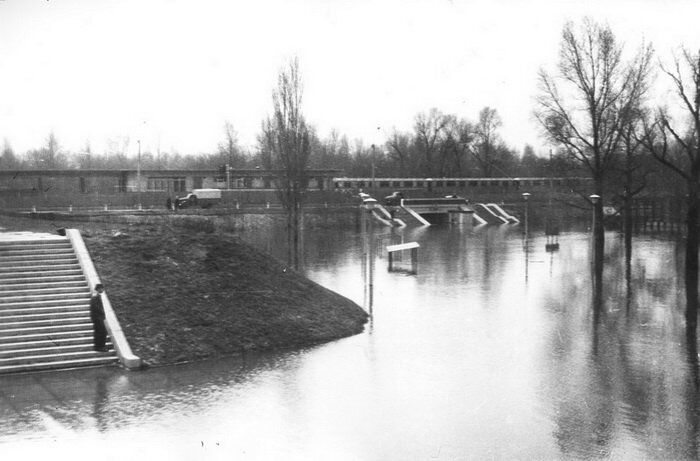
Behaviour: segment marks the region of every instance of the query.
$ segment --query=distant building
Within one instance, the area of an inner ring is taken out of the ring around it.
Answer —
[[[133,170],[61,169],[63,170],[0,170],[0,194],[30,193],[103,194],[107,195],[140,192],[161,192],[171,194],[182,194],[193,189],[206,188],[218,188],[224,190],[242,190],[251,189],[256,190],[275,189],[274,180],[283,172],[280,170],[265,170],[261,169],[231,170],[227,173],[220,170],[145,170],[139,171]],[[341,173],[339,170],[308,170],[309,182],[307,186],[310,190],[331,190],[333,186],[333,178]]]

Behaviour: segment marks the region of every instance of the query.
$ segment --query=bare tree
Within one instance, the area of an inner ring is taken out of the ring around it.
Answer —
[[[301,110],[303,89],[299,70],[298,59],[294,58],[279,72],[277,88],[273,92],[273,106],[274,114],[263,123],[263,159],[267,162],[266,167],[270,169],[280,169],[281,172],[276,181],[279,196],[287,214],[289,263],[297,267],[299,263],[299,235],[301,224],[301,209],[308,180],[306,171],[310,153],[310,131]]]
[[[439,171],[441,176],[462,176],[467,162],[467,155],[476,137],[473,125],[466,120],[451,114],[445,116],[446,122],[439,141],[439,150],[440,154],[439,165]]]
[[[495,108],[485,107],[479,112],[479,119],[475,127],[476,141],[472,149],[473,154],[481,168],[484,177],[491,177],[493,172],[495,148],[498,142],[498,136],[497,131],[502,125],[502,121]]]
[[[2,151],[0,155],[0,167],[6,169],[15,169],[20,167],[20,163],[15,154],[14,151],[9,142],[8,139],[4,139],[3,143],[3,147]]]
[[[578,30],[569,22],[563,29],[557,75],[552,75],[541,69],[539,75],[540,93],[537,99],[537,109],[535,115],[543,127],[545,136],[553,143],[564,148],[566,153],[585,167],[591,174],[595,194],[604,197],[604,181],[621,141],[624,126],[645,91],[652,53],[652,46],[642,46],[630,61],[623,60],[623,48],[609,27],[586,19]],[[602,258],[604,245],[603,210],[603,199],[595,203],[596,225],[594,231],[596,246],[596,258]]]
[[[615,182],[621,186],[622,190],[620,194],[622,205],[622,224],[625,252],[625,260],[627,287],[629,292],[631,288],[631,268],[633,224],[632,208],[634,198],[642,192],[647,186],[647,178],[651,172],[649,151],[645,149],[641,139],[644,127],[645,111],[638,106],[632,112],[621,128],[622,132],[621,139],[621,157],[615,170],[618,178]]]
[[[435,156],[439,149],[439,139],[448,122],[448,120],[442,112],[433,107],[428,113],[419,113],[416,117],[414,128],[417,144],[421,146],[424,154],[425,164],[425,170],[428,176],[432,176],[438,172],[435,166],[436,159]]]
[[[662,70],[671,80],[680,106],[685,113],[682,121],[674,120],[666,109],[659,109],[654,121],[647,123],[642,141],[660,163],[676,173],[683,179],[687,192],[687,211],[686,222],[687,234],[685,260],[686,318],[687,326],[695,330],[697,323],[698,297],[698,276],[699,268],[698,251],[700,247],[700,74],[700,51],[694,54],[684,48],[681,58],[676,58],[672,70],[662,66]]]
[[[233,168],[242,167],[242,158],[238,142],[238,136],[233,124],[229,121],[224,122],[224,133],[225,137],[224,141],[219,144],[218,149],[220,154],[225,160],[225,162]]]
[[[399,166],[399,176],[403,176],[407,174],[407,167],[409,160],[409,152],[411,139],[409,134],[403,133],[398,133],[395,129],[390,138],[386,143],[386,145],[389,150],[388,155],[391,160],[398,162]]]
[[[30,150],[25,153],[28,162],[32,168],[43,169],[48,169],[63,168],[67,167],[67,156],[60,148],[58,141],[53,131],[51,131],[46,139],[45,144],[42,148]]]

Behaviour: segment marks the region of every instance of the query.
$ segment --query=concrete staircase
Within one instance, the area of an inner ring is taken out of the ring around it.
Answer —
[[[118,363],[118,357],[108,341],[109,352],[97,352],[93,351],[92,336],[93,331],[89,311],[90,292],[87,281],[68,238],[50,234],[24,233],[0,233],[0,374],[114,364]]]

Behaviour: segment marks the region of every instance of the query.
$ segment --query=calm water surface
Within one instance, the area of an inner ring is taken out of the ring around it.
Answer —
[[[379,228],[374,240],[378,247],[401,240],[420,242],[418,276],[386,272],[386,255],[379,254],[376,261],[373,319],[363,334],[305,350],[131,372],[98,369],[0,378],[0,454],[19,456],[90,457],[96,448],[103,459],[304,459],[364,460],[601,458],[614,459],[690,459],[698,457],[698,359],[696,341],[686,335],[683,320],[681,248],[670,238],[637,237],[630,281],[626,280],[622,243],[614,233],[607,234],[606,266],[598,310],[594,307],[587,233],[572,232],[561,235],[559,252],[547,252],[541,231],[525,243],[519,227],[472,228],[436,227],[399,232]],[[308,231],[304,240],[304,270],[310,278],[363,304],[362,237],[353,231]],[[270,235],[246,235],[256,245],[282,257],[283,234],[277,230]]]

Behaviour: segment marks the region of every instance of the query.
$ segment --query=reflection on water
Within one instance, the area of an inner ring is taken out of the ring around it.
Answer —
[[[684,329],[681,248],[672,240],[637,238],[633,258],[626,264],[622,241],[613,233],[607,235],[605,262],[597,284],[588,235],[575,232],[561,234],[559,252],[545,252],[546,236],[531,230],[532,238],[524,240],[520,228],[503,226],[469,229],[450,227],[404,230],[378,229],[372,241],[377,247],[373,320],[364,334],[300,351],[253,356],[132,372],[104,369],[0,378],[0,452],[18,455],[84,453],[108,443],[113,457],[131,455],[161,459],[391,459],[537,458],[690,459],[698,457],[698,391],[700,384],[696,335]],[[362,238],[357,231],[309,231],[305,236],[303,266],[308,276],[361,304],[363,300]],[[400,241],[420,242],[418,275],[387,272],[383,246]],[[262,248],[284,257],[276,242],[286,241],[275,233],[243,236]]]

